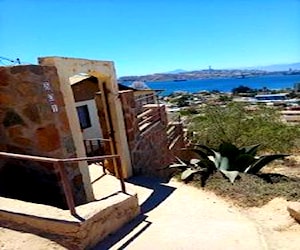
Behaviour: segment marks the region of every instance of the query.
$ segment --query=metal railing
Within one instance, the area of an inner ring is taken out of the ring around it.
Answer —
[[[75,216],[77,215],[76,212],[74,199],[71,185],[70,181],[67,176],[67,173],[65,168],[64,163],[68,163],[84,161],[94,161],[99,160],[114,159],[118,160],[118,168],[117,166],[118,173],[117,173],[120,181],[121,187],[122,192],[126,193],[126,190],[122,171],[120,167],[120,155],[108,155],[88,157],[68,158],[66,159],[52,158],[37,156],[28,155],[11,153],[4,152],[0,152],[0,157],[17,159],[24,160],[28,160],[40,162],[52,163],[53,167],[57,169],[60,175],[64,193],[66,200],[68,208],[71,214]]]
[[[146,104],[158,104],[157,99],[157,98],[156,94],[152,93],[154,94],[146,94],[140,97],[137,97],[134,99],[136,104],[135,112],[137,115],[143,112],[143,106]]]
[[[144,108],[144,112],[141,113],[137,115],[138,126],[140,131],[142,132],[144,131],[156,122],[161,120],[161,112],[160,107],[157,107],[156,105],[152,107],[145,107],[148,105],[145,105]]]
[[[88,156],[96,156],[100,154],[104,153],[104,146],[103,144],[111,141],[111,139],[97,138],[92,138],[90,139],[84,139],[84,144],[85,150]]]
[[[183,138],[182,124],[179,122],[172,122],[174,123],[169,123],[167,127],[167,132],[168,146],[170,150],[182,136]]]

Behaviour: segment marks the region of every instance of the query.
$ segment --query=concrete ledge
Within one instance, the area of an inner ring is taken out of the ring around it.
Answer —
[[[300,222],[300,202],[288,202],[287,210],[292,218],[294,218],[299,224]]]
[[[72,216],[68,210],[64,210],[54,207],[26,202],[0,197],[0,222],[5,226],[9,225],[11,229],[32,232],[36,234],[45,235],[70,249],[86,249],[90,248],[107,236],[107,235],[116,231],[139,214],[140,210],[136,193],[132,195],[117,192],[108,196],[87,204],[76,207],[78,217]]]

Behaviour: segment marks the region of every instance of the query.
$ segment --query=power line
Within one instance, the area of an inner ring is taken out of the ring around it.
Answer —
[[[4,64],[2,61],[4,61],[2,60],[8,61],[14,64],[19,64],[20,66],[21,63],[19,58],[16,58],[15,60],[8,58],[0,56],[0,61]]]
[[[3,65],[7,66],[9,65],[0,59],[0,63]]]

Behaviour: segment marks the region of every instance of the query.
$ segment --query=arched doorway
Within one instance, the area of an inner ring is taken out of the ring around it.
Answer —
[[[101,129],[103,138],[111,140],[109,144],[109,150],[113,153],[120,155],[120,158],[123,175],[126,178],[132,175],[132,171],[131,160],[127,140],[121,103],[118,97],[118,85],[116,79],[114,66],[112,62],[104,61],[97,61],[81,59],[54,57],[48,57],[44,58],[39,58],[40,65],[51,66],[56,66],[60,82],[66,82],[63,90],[65,101],[68,105],[67,109],[69,120],[70,120],[72,133],[76,136],[75,141],[78,157],[86,155],[83,140],[84,140],[78,120],[78,116],[75,105],[74,97],[70,85],[69,78],[83,72],[87,75],[96,78],[98,82],[98,87],[91,91],[95,94],[95,100],[97,108],[98,116],[104,116],[106,119],[99,119]],[[86,171],[86,167],[82,167],[82,172]],[[89,178],[88,172],[85,177]],[[99,89],[97,95],[95,91]]]

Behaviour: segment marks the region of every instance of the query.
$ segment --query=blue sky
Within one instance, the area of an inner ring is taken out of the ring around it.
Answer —
[[[150,73],[171,71],[175,69],[194,70],[208,68],[209,64],[214,68],[228,68],[300,62],[300,0],[153,0],[149,1],[135,0],[0,0],[0,56],[13,59],[20,58],[21,62],[37,64],[37,57],[48,56],[61,56],[114,61],[118,76],[131,75],[140,75]],[[2,60],[1,64],[8,63]]]

